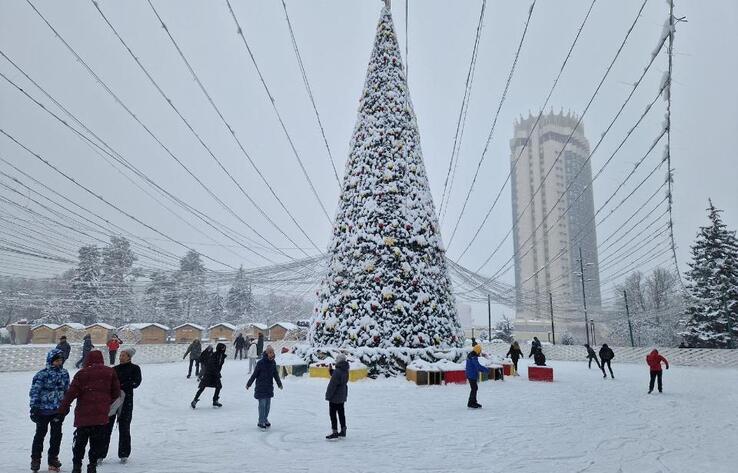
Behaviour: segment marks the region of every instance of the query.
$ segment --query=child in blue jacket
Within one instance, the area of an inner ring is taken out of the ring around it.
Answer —
[[[474,409],[483,407],[477,402],[478,378],[480,372],[488,373],[489,369],[480,364],[478,358],[481,353],[482,349],[481,345],[476,344],[468,355],[467,358],[465,371],[471,389],[467,406]]]
[[[62,424],[64,416],[56,413],[65,394],[69,387],[70,382],[67,370],[62,367],[65,359],[62,351],[55,348],[48,352],[46,360],[48,365],[34,376],[30,390],[30,418],[37,425],[32,445],[31,460],[31,470],[35,472],[39,470],[44,442],[47,431],[51,428],[50,443],[47,458],[50,471],[59,471],[61,464],[58,459],[59,450],[62,437]]]

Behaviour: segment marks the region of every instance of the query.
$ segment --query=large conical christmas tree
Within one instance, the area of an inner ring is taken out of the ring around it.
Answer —
[[[696,241],[692,248],[693,260],[687,273],[688,284],[687,289],[687,308],[686,313],[688,320],[684,334],[685,340],[689,346],[708,348],[734,348],[738,346],[735,342],[738,335],[738,242],[734,231],[728,230],[720,217],[720,212],[711,202],[708,209],[711,225],[701,228]]]
[[[328,272],[321,284],[310,332],[310,342],[317,347],[370,347],[447,348],[461,346],[462,336],[445,262],[445,254],[422,157],[418,127],[410,97],[390,10],[384,7],[378,26],[346,169],[331,245]]]

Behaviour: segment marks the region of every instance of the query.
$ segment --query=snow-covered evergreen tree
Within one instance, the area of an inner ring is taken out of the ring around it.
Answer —
[[[708,211],[711,225],[700,228],[695,244],[691,247],[692,257],[689,270],[686,275],[688,282],[687,289],[688,293],[686,315],[688,319],[684,334],[685,342],[692,347],[717,348],[733,348],[737,346],[736,341],[738,334],[738,242],[735,231],[730,231],[722,221],[719,210],[710,201]]]
[[[226,312],[225,309],[223,297],[217,292],[209,294],[208,298],[207,317],[207,325],[208,327],[213,325],[224,321],[224,317]]]
[[[228,322],[243,322],[249,320],[253,313],[254,305],[254,301],[250,283],[246,276],[242,265],[238,271],[231,287],[228,292],[226,301],[227,315]]]
[[[207,306],[207,294],[205,290],[205,268],[202,262],[200,254],[193,250],[189,250],[187,254],[180,260],[180,269],[177,276],[184,319],[187,321],[197,320],[204,316]]]
[[[72,317],[73,321],[82,323],[86,325],[91,324],[96,322],[101,309],[100,298],[100,282],[101,270],[100,251],[96,246],[92,245],[84,246],[79,249],[79,260],[75,275],[72,283],[72,287],[74,295],[74,309]]]
[[[132,282],[135,278],[133,264],[136,259],[127,239],[119,236],[112,236],[109,244],[102,249],[102,259],[101,266],[102,270],[100,292],[103,310],[102,321],[109,323],[117,327],[133,320],[136,310],[136,301],[134,296]]]
[[[384,7],[379,21],[348,159],[330,249],[329,270],[318,291],[318,301],[311,324],[310,341],[314,346],[357,347],[456,347],[461,345],[462,337],[445,262],[445,253],[421,152],[419,131],[410,97],[390,10]]]

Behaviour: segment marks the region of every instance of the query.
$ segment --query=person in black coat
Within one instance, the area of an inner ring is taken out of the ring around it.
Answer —
[[[259,333],[258,336],[256,344],[257,358],[261,358],[263,353],[264,345],[264,337],[262,333]]]
[[[246,385],[247,391],[255,381],[255,385],[254,397],[258,400],[259,419],[257,426],[263,429],[270,427],[271,425],[268,419],[271,403],[271,399],[274,395],[274,384],[275,380],[280,390],[284,388],[279,377],[273,348],[270,345],[266,347],[260,360],[258,361],[254,370]]]
[[[506,354],[506,357],[508,357],[512,360],[515,370],[517,376],[519,358],[523,357],[524,355],[517,341],[515,341],[511,344],[510,348]]]
[[[203,371],[198,390],[190,406],[195,409],[200,396],[206,387],[211,387],[216,389],[213,397],[213,407],[223,407],[219,400],[219,395],[222,388],[221,377],[221,370],[226,357],[226,345],[222,343],[218,343],[214,352],[206,358],[207,360],[203,367]],[[205,354],[206,349],[202,354]]]
[[[246,346],[246,341],[243,334],[239,333],[234,342],[235,349],[234,360],[235,360],[237,356],[239,360],[242,360],[244,356],[244,350]]]
[[[194,339],[191,343],[183,356],[184,360],[188,354],[190,355],[188,373],[187,378],[189,379],[191,375],[193,363],[195,364],[196,372],[196,377],[200,378],[199,377],[200,373],[200,359],[202,351],[201,343],[199,339]]]
[[[84,362],[87,356],[94,347],[92,343],[90,334],[86,334],[83,338],[82,354],[81,357],[75,365],[78,370]]]
[[[201,380],[210,357],[213,355],[213,349],[212,345],[208,345],[201,353],[199,357],[200,372],[197,376],[198,380]]]
[[[537,346],[535,354],[534,352],[534,364],[538,366],[546,366],[546,358],[544,354],[541,346]]]
[[[332,433],[325,438],[331,440],[346,436],[346,426],[344,405],[347,399],[349,374],[349,365],[345,355],[339,353],[336,357],[336,362],[335,369],[331,369],[331,377],[326,390],[325,398],[329,403],[329,414],[331,422]],[[338,420],[340,420],[341,430],[338,432]]]
[[[591,362],[594,360],[596,364],[599,369],[603,369],[599,361],[595,352],[592,347],[588,344],[583,345],[587,350],[588,366],[590,370],[591,368]]]
[[[118,455],[121,463],[125,463],[130,455],[131,451],[131,444],[130,427],[132,419],[134,393],[134,389],[138,388],[142,381],[141,368],[137,365],[132,363],[132,357],[137,351],[133,348],[127,348],[122,350],[119,356],[119,364],[114,368],[120,384],[120,389],[124,394],[123,401],[119,408],[110,416],[107,428],[107,435],[105,444],[98,460],[99,464],[107,455],[111,436],[117,417],[119,434]]]
[[[542,349],[542,347],[541,343],[537,337],[533,337],[533,339],[530,353],[528,359],[532,356],[534,356],[537,351]]]
[[[603,344],[599,351],[599,355],[601,360],[601,368],[603,373],[603,377],[606,378],[607,376],[605,369],[606,363],[610,372],[611,378],[615,379],[613,373],[611,366],[611,361],[614,357],[614,353],[611,348],[609,348],[607,344]]]
[[[61,336],[59,342],[56,346],[56,349],[59,349],[62,353],[63,358],[62,367],[64,362],[69,358],[71,351],[71,345],[67,341],[67,336]]]

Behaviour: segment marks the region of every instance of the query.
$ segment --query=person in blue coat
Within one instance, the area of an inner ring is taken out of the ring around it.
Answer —
[[[62,351],[56,348],[49,351],[46,357],[46,367],[38,372],[33,378],[29,394],[30,400],[30,418],[37,425],[32,445],[31,456],[31,470],[39,471],[45,437],[50,427],[51,431],[49,448],[47,456],[49,471],[59,471],[61,464],[58,459],[62,435],[62,425],[64,416],[56,413],[70,384],[69,374],[62,366],[65,359]]]
[[[470,393],[467,406],[474,409],[483,407],[477,402],[478,380],[480,372],[488,373],[489,369],[480,364],[478,358],[483,348],[478,344],[473,346],[472,351],[468,354],[466,362],[466,376],[470,386]]]
[[[247,383],[246,387],[247,391],[255,381],[255,387],[254,396],[258,401],[259,420],[257,426],[260,428],[265,429],[271,426],[268,419],[271,403],[271,398],[274,397],[274,382],[275,380],[280,390],[283,388],[278,372],[273,348],[269,345],[265,349],[252,374]]]

